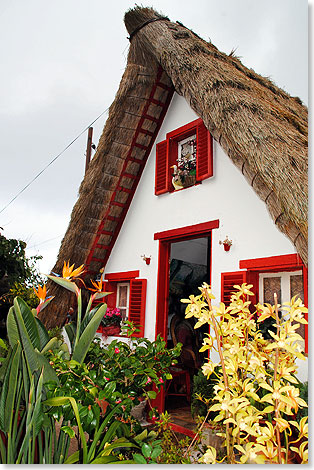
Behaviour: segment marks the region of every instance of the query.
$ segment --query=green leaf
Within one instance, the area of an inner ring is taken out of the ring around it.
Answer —
[[[106,398],[111,397],[116,388],[116,382],[112,381],[113,382],[108,382],[105,386],[103,390],[104,393]]]
[[[135,439],[137,441],[141,441],[147,438],[148,434],[147,429],[146,429],[139,434],[140,435],[135,436],[134,440]]]
[[[155,461],[157,457],[161,454],[162,451],[162,447],[160,446],[154,448],[152,453],[151,455],[151,459]]]
[[[147,464],[146,460],[145,459],[142,455],[138,454],[134,454],[133,457],[134,461],[138,464]]]
[[[64,433],[65,432],[71,439],[75,437],[75,431],[69,426],[62,426],[61,429]]]
[[[37,325],[34,317],[31,310],[23,299],[16,297],[14,300],[14,309],[17,316],[18,326],[19,328],[20,321],[23,320],[26,329],[31,342],[34,348],[40,349],[40,340]]]
[[[58,339],[57,337],[53,337],[48,341],[41,351],[42,354],[51,349],[52,349],[58,345]]]
[[[142,449],[141,449],[143,454],[145,458],[149,458],[150,457],[152,452],[152,448],[149,444],[145,443],[142,445]]]
[[[4,431],[8,432],[13,418],[13,412],[14,404],[16,396],[16,390],[20,359],[21,355],[21,348],[19,344],[16,344],[10,356],[9,363],[4,380],[2,387],[0,399],[0,429]]]
[[[8,350],[8,348],[5,342],[0,338],[0,347],[6,350]]]
[[[35,317],[35,322],[37,327],[40,340],[40,348],[38,349],[42,350],[49,340],[49,335],[45,327],[41,321],[38,317]]]
[[[154,391],[150,391],[152,390],[146,392],[149,398],[151,399],[155,399],[156,397],[156,392]]]
[[[77,295],[79,291],[79,289],[75,283],[69,280],[57,276],[47,275],[48,278],[56,283],[61,286],[69,290]]]
[[[20,339],[19,333],[16,321],[14,314],[14,307],[11,307],[9,310],[6,323],[7,329],[8,338],[11,348],[15,347],[14,346]]]
[[[99,326],[105,312],[107,308],[107,304],[103,304],[96,312],[85,328],[80,337],[77,344],[74,349],[72,357],[73,359],[78,361],[78,362],[82,363],[86,355],[91,343],[95,336],[96,331]]]

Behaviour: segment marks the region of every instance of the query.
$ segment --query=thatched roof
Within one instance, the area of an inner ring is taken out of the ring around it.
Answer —
[[[130,46],[127,65],[97,148],[80,188],[78,200],[73,209],[70,223],[62,243],[54,271],[61,272],[63,261],[68,259],[77,265],[87,264],[91,278],[106,263],[131,201],[142,171],[167,109],[173,90],[183,96],[227,154],[266,205],[275,224],[292,241],[305,264],[307,265],[308,195],[307,125],[308,111],[299,99],[290,96],[267,79],[244,66],[237,57],[221,52],[212,44],[205,41],[181,24],[172,22],[152,9],[136,7],[125,14],[125,24],[130,36]],[[43,317],[48,326],[53,324],[55,320],[48,320],[62,311],[68,306],[68,300],[62,298],[62,303],[58,300],[58,311],[53,309],[53,302]]]

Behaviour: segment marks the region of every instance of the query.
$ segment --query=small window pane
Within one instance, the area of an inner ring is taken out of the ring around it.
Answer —
[[[304,304],[304,293],[303,280],[303,276],[301,275],[291,275],[290,278],[290,292],[291,298],[297,294],[297,298],[301,298],[301,299]],[[305,326],[304,324],[300,324],[300,326],[296,331],[304,340],[305,338]]]
[[[268,277],[270,278],[265,277],[263,280],[263,285],[264,303],[268,303],[272,305],[274,305],[274,293],[278,294],[277,295],[277,301],[280,305],[281,303],[281,277]]]
[[[124,285],[125,286],[119,286],[119,307],[127,307],[127,302],[128,286]]]
[[[300,298],[301,298],[302,302],[304,302],[304,295],[303,280],[303,276],[301,275],[291,275],[290,278],[290,294],[291,298],[296,295]]]

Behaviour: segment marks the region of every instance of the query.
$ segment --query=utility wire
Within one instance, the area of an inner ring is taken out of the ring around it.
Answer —
[[[0,214],[10,206],[20,195],[50,166],[72,145],[76,140],[78,140],[81,135],[85,133],[88,128],[92,126],[99,118],[109,110],[109,108],[107,108],[83,130],[81,131],[79,135],[72,140],[65,148],[46,165],[31,181],[14,196],[4,208],[0,210]]]

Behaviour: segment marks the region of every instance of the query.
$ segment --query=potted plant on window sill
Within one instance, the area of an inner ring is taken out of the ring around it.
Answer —
[[[196,183],[196,161],[192,160],[183,160],[185,161],[178,162],[178,166],[174,165],[170,168],[173,168],[172,180],[172,184],[175,190],[176,190],[192,186]]]
[[[101,323],[102,323],[102,333],[105,337],[109,336],[113,336],[120,335],[121,329],[122,313],[121,315],[120,309],[116,308],[107,308]]]

